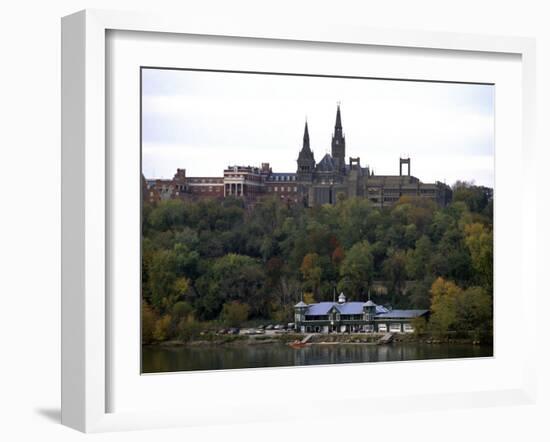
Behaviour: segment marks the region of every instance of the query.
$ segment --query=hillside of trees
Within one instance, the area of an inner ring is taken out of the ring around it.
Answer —
[[[375,209],[365,198],[340,199],[336,205],[309,208],[265,198],[252,209],[245,208],[241,200],[231,199],[190,202],[171,200],[152,205],[144,204],[142,218],[142,333],[144,342],[192,338],[207,321],[233,325],[254,318],[285,322],[292,321],[293,306],[303,295],[306,302],[332,300],[335,289],[346,294],[349,301],[364,301],[370,295],[375,302],[397,308],[432,309],[429,328],[441,330],[492,330],[493,238],[492,190],[459,181],[453,188],[453,202],[447,208],[439,208],[430,200],[404,197],[391,208]],[[385,281],[389,293],[377,296],[371,289],[374,280]]]

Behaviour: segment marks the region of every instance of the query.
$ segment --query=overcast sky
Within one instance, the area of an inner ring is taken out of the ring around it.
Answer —
[[[362,166],[369,165],[376,174],[399,174],[399,157],[411,156],[411,174],[426,182],[443,181],[451,184],[458,180],[466,180],[493,187],[494,169],[494,86],[361,79],[350,79],[149,69],[144,69],[142,77],[143,159],[143,173],[148,178],[171,178],[177,168],[186,168],[188,176],[221,176],[228,165],[258,165],[268,161],[276,172],[295,172],[298,154],[302,144],[304,124],[307,117],[312,148],[317,162],[330,150],[337,102],[341,103],[342,123],[346,139],[346,157],[360,157]]]

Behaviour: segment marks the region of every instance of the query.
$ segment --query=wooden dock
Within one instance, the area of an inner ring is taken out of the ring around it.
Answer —
[[[377,343],[379,345],[386,344],[391,343],[394,337],[394,333],[389,332],[379,339]]]

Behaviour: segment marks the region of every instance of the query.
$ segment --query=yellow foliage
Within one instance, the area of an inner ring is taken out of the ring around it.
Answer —
[[[158,341],[163,341],[167,339],[168,335],[168,331],[171,321],[171,315],[165,315],[156,321],[155,326],[153,333],[154,339]]]

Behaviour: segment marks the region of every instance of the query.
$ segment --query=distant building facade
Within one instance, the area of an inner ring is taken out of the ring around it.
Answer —
[[[294,306],[295,314],[295,326],[297,331],[304,333],[343,333],[350,332],[385,333],[389,332],[398,333],[414,333],[413,319],[421,317],[428,318],[429,310],[391,310],[381,305],[377,305],[370,300],[366,302],[347,302],[344,293],[339,295],[338,302],[323,302],[311,304],[300,302]]]
[[[317,163],[310,145],[309,131],[306,121],[302,145],[298,155],[296,172],[281,173],[272,171],[269,163],[263,163],[261,167],[243,166],[229,166],[223,172],[223,177],[186,177],[186,169],[178,169],[172,180],[145,180],[144,199],[152,203],[167,199],[179,198],[184,199],[237,197],[251,203],[264,196],[274,196],[285,201],[311,206],[336,203],[339,195],[349,198],[354,197],[367,198],[377,207],[391,206],[403,196],[428,198],[434,201],[440,206],[445,206],[451,201],[452,195],[451,187],[441,182],[424,184],[417,178],[411,175],[411,158],[399,158],[399,175],[377,175],[368,167],[361,166],[359,157],[346,159],[346,140],[343,130],[340,106],[338,105],[334,130],[331,142],[331,154],[327,154]],[[406,175],[402,172],[406,165]]]

